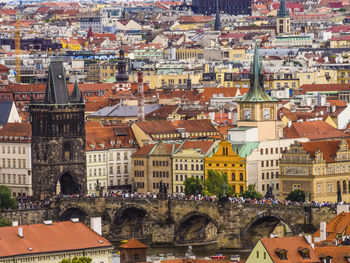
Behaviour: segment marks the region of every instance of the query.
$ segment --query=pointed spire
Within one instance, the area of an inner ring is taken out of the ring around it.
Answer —
[[[266,92],[264,88],[264,82],[262,66],[261,62],[259,60],[258,44],[255,41],[254,57],[252,63],[251,61],[250,70],[250,87],[248,93],[244,95],[241,101],[252,101],[250,102],[259,101],[275,101],[275,99],[271,98]]]
[[[82,97],[82,93],[79,89],[78,84],[78,80],[76,79],[75,81],[74,88],[71,95],[71,102],[81,102]]]
[[[216,17],[214,26],[214,30],[217,31],[221,31],[221,24],[220,17],[219,4],[219,0],[216,0]]]
[[[286,7],[286,0],[280,0],[280,7],[277,13],[277,16],[280,18],[284,17],[288,17],[289,15],[289,13]]]
[[[69,102],[69,96],[66,84],[65,73],[65,69],[64,69],[62,61],[52,61],[50,64],[48,72],[47,84],[45,94],[44,103],[47,104],[68,104]]]

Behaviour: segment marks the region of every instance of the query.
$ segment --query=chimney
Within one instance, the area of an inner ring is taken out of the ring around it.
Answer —
[[[310,245],[314,244],[312,242],[312,236],[310,235],[306,235],[304,236],[308,244]]]
[[[348,213],[349,213],[349,205],[347,204],[338,204],[337,207],[337,215],[338,215],[343,212]]]
[[[100,235],[102,235],[102,228],[101,217],[92,217],[90,220],[90,228],[94,231]]]
[[[287,123],[288,127],[288,128],[292,126],[292,121],[288,121],[288,125]]]
[[[18,236],[21,238],[25,237],[23,235],[23,228],[22,227],[18,227]]]
[[[12,226],[18,226],[18,221],[13,221],[12,224]]]
[[[326,222],[321,222],[320,225],[320,235],[321,241],[327,240],[326,239],[326,233],[327,235],[326,230]]]

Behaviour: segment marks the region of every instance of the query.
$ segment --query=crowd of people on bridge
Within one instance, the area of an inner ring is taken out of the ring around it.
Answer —
[[[224,199],[220,199],[215,196],[192,195],[188,196],[183,194],[167,194],[167,196],[160,196],[156,194],[147,194],[124,192],[108,192],[103,195],[103,197],[108,198],[142,199],[156,200],[157,199],[170,199],[190,201],[207,202],[216,202],[220,201],[238,204],[265,205],[286,205],[301,206],[324,207],[336,207],[336,203],[324,202],[319,202],[315,201],[309,202],[292,202],[294,201],[267,198],[259,199],[245,199],[241,197],[227,197]],[[35,200],[31,197],[27,196],[22,196],[17,198],[18,204],[18,209],[21,210],[42,209],[49,208],[51,203],[59,201],[63,199],[74,198],[95,198],[98,196],[95,194],[76,194],[72,195],[61,195],[49,198],[44,201],[39,201]]]

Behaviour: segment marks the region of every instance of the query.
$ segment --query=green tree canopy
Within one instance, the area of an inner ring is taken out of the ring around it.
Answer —
[[[92,259],[88,257],[75,257],[72,259],[64,259],[58,263],[91,263],[92,261]]]
[[[17,207],[17,200],[12,197],[10,188],[4,185],[0,185],[0,208],[2,212],[5,209],[13,208],[11,209],[13,209]]]
[[[227,175],[221,172],[222,171],[219,172],[215,170],[208,170],[208,178],[206,179],[204,184],[206,192],[210,195],[214,195],[217,197],[222,197],[228,195],[228,196],[232,196],[234,195],[234,191],[232,186],[228,183],[228,179]]]
[[[298,190],[294,190],[290,192],[286,198],[286,200],[288,200],[296,202],[304,202],[305,200],[305,192],[303,190],[297,189]]]
[[[250,184],[246,190],[240,193],[240,196],[246,199],[248,198],[253,199],[258,198],[256,199],[261,199],[263,198],[262,194],[255,189],[255,184]]]
[[[196,188],[202,187],[203,189],[203,181],[198,178],[191,177],[186,179],[185,178],[184,185],[185,186],[184,193],[187,195],[194,195],[198,194],[199,189]]]
[[[0,227],[11,226],[12,224],[12,222],[4,218],[1,218],[0,216]]]

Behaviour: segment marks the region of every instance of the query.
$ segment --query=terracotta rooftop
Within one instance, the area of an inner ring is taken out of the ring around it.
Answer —
[[[316,254],[318,257],[323,259],[327,257],[331,257],[331,262],[338,263],[348,263],[350,259],[350,246],[340,246],[334,247],[328,246],[326,247],[316,247],[314,250]]]
[[[41,224],[23,225],[19,226],[3,227],[0,228],[0,258],[12,257],[14,256],[66,251],[101,248],[113,248],[113,245],[107,240],[80,222],[75,223],[70,221],[65,221],[63,222],[54,222],[49,225]],[[18,228],[22,226],[23,232],[23,238],[18,236]]]
[[[7,124],[3,126],[0,130],[0,136],[3,138],[0,138],[1,141],[16,141],[31,140],[32,131],[31,128],[31,124],[29,123],[7,123]],[[20,140],[22,136],[24,139]]]
[[[142,243],[136,239],[135,238],[131,238],[133,239],[130,239],[127,243],[120,246],[120,248],[129,249],[146,248],[148,248],[148,246]]]
[[[315,263],[320,261],[314,252],[311,246],[306,241],[305,237],[301,236],[294,236],[292,237],[268,238],[261,238],[260,240],[263,245],[267,251],[273,262],[278,263],[276,262],[285,263],[298,263],[307,262],[311,263],[311,262]],[[307,248],[310,252],[310,257],[304,259],[297,250],[301,248]],[[287,251],[287,259],[281,260],[278,255],[275,250],[281,250],[283,249]]]
[[[342,138],[348,136],[344,132],[333,127],[324,121],[306,121],[302,122],[294,122],[291,126],[284,129],[284,138],[308,138],[311,140],[318,140],[332,138]]]

